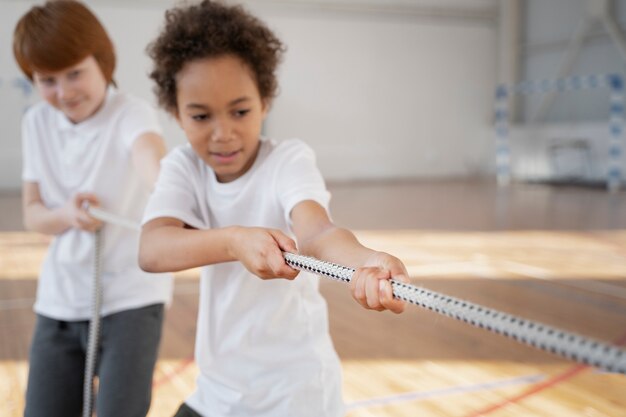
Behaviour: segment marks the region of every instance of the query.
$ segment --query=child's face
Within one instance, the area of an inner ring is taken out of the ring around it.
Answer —
[[[97,62],[93,56],[89,56],[77,64],[56,72],[35,71],[33,75],[34,83],[42,98],[54,107],[64,113],[67,118],[74,123],[79,123],[89,118],[98,110],[104,101],[106,94],[107,82]]]
[[[196,154],[213,169],[219,182],[230,182],[240,177],[248,171],[253,164],[257,154],[262,123],[267,113],[267,103],[261,98],[251,71],[238,57],[226,55],[221,57],[191,61],[185,65],[176,77],[178,111],[176,117]]]

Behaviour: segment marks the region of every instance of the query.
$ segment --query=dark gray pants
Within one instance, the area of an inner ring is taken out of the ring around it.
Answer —
[[[198,413],[190,407],[185,403],[182,403],[176,413],[173,417],[202,417],[202,415]]]
[[[98,417],[145,417],[150,407],[151,398],[152,378],[160,341],[164,310],[163,303],[120,312],[102,318],[100,340],[96,370],[99,381],[95,407]],[[88,321],[59,321],[38,315],[30,351],[25,417],[80,417],[82,410],[84,369],[88,335]]]

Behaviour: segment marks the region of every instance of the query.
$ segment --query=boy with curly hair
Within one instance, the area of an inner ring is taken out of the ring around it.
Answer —
[[[164,29],[148,50],[154,62],[153,77],[160,104],[175,117],[190,143],[174,150],[164,159],[159,180],[146,208],[140,247],[140,264],[146,271],[163,272],[203,266],[196,343],[196,358],[200,371],[196,390],[179,409],[177,416],[333,417],[343,415],[340,365],[328,331],[326,303],[318,290],[318,278],[295,270],[285,263],[282,252],[296,252],[357,268],[350,285],[353,296],[364,308],[402,312],[405,303],[393,299],[389,278],[408,282],[406,268],[397,258],[362,246],[351,232],[333,225],[328,214],[329,195],[311,149],[300,140],[274,141],[260,136],[261,128],[277,89],[276,69],[285,47],[266,25],[240,7],[209,0],[168,10]]]

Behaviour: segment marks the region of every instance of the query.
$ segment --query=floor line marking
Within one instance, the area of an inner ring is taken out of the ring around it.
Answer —
[[[553,279],[555,274],[545,269],[517,262],[505,260],[497,262],[503,264],[503,270],[532,278],[549,281],[555,284],[567,286],[602,295],[626,300],[626,288],[598,281],[593,281],[593,286],[571,280],[567,282],[557,279]]]
[[[152,384],[153,390],[164,384],[171,381],[176,382],[175,380],[179,379],[182,372],[190,366],[195,363],[193,356],[184,359],[180,364],[173,369],[173,367],[164,363],[159,364],[164,370],[164,376],[157,380],[154,380]]]
[[[517,377],[503,380],[498,380],[484,383],[467,385],[462,385],[427,391],[417,391],[387,396],[355,401],[347,404],[347,411],[351,411],[357,409],[384,406],[413,401],[419,401],[452,395],[497,389],[512,386],[536,383],[546,377],[542,374]]]
[[[472,413],[464,417],[475,417],[484,416],[507,406],[508,405],[517,403],[522,400],[556,385],[571,378],[590,367],[586,365],[577,365],[556,376],[544,381],[542,381],[529,389],[515,396],[506,399],[500,402],[487,407]]]
[[[547,389],[555,386],[562,382],[566,381],[588,369],[594,369],[587,365],[580,364],[572,367],[559,374],[544,381],[539,382],[538,384],[523,392],[510,398],[506,398],[500,402],[486,407],[470,414],[464,417],[475,417],[484,416],[503,408],[511,404],[515,404],[526,398],[530,397]],[[613,342],[617,345],[623,345],[626,341],[626,333]]]

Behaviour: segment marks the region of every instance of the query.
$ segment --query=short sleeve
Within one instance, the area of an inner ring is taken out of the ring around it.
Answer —
[[[141,135],[149,132],[161,134],[162,130],[158,118],[156,110],[146,102],[135,98],[128,106],[123,115],[120,124],[121,132],[123,132],[123,143],[126,148],[131,148],[135,140]]]
[[[198,190],[202,182],[197,163],[193,157],[183,151],[184,147],[179,147],[168,154],[161,162],[161,167],[158,180],[145,208],[142,225],[157,218],[169,217],[178,219],[190,226],[197,228],[208,228],[206,216],[203,215],[199,202]]]
[[[282,158],[280,164],[277,177],[277,189],[280,203],[284,210],[285,218],[287,224],[291,225],[291,220],[290,215],[293,208],[299,203],[306,200],[312,200],[317,202],[328,211],[330,199],[330,194],[327,189],[322,175],[317,166],[314,152],[309,146],[298,140],[294,140],[287,144],[288,148]]]

